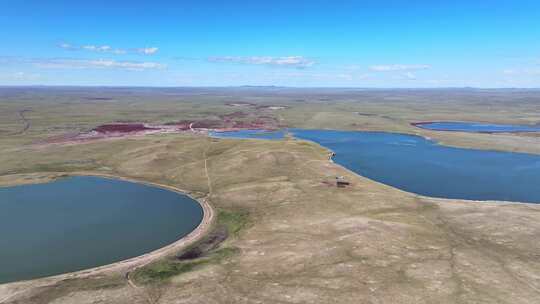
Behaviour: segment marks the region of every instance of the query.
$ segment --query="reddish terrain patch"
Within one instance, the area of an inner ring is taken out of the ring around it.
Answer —
[[[221,118],[225,120],[230,120],[236,118],[243,118],[248,116],[248,113],[246,113],[241,111],[237,111],[232,113],[220,115],[220,119]]]
[[[144,131],[151,130],[158,130],[158,128],[150,127],[148,127],[141,123],[123,123],[121,124],[107,124],[101,125],[97,127],[92,130],[93,131],[101,133],[128,133]]]
[[[46,144],[59,143],[63,143],[79,141],[83,140],[84,139],[78,137],[82,134],[78,133],[67,133],[65,134],[64,134],[52,136],[46,139],[35,142],[37,144]]]
[[[230,131],[247,129],[270,130],[274,130],[285,127],[279,124],[275,117],[267,116],[258,116],[252,113],[246,113],[241,111],[237,111],[232,113],[220,115],[218,119],[184,120],[162,124],[151,124],[139,122],[119,122],[104,124],[96,127],[86,132],[65,134],[51,137],[45,140],[38,142],[42,144],[59,143],[78,143],[93,140],[112,138],[120,138],[130,136],[141,136],[149,134],[164,133],[175,133],[186,132],[205,133],[211,130],[218,131]]]
[[[231,127],[237,129],[264,129],[266,128],[264,124],[253,121],[249,122],[239,121],[235,121]]]

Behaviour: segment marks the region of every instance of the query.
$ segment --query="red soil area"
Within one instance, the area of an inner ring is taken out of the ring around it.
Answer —
[[[144,124],[140,123],[128,123],[124,124],[108,124],[100,125],[92,130],[101,133],[127,133],[143,131],[152,130],[156,130],[157,128],[146,127]]]
[[[275,130],[282,127],[275,118],[268,116],[260,116],[251,120],[250,114],[244,112],[239,111],[228,114],[220,115],[220,119],[206,119],[193,121],[183,120],[174,122],[170,122],[160,125],[154,125],[138,122],[121,122],[105,124],[96,127],[89,132],[77,133],[71,133],[49,137],[48,139],[36,143],[39,144],[64,143],[77,143],[100,139],[113,138],[119,138],[129,136],[150,134],[151,133],[174,133],[188,131],[203,133],[208,130],[223,131],[230,131],[246,129]],[[245,120],[239,120],[236,118],[242,118]]]
[[[247,116],[248,116],[248,114],[244,112],[240,111],[237,111],[232,113],[221,115],[220,114],[220,118],[224,119],[225,120],[230,120],[236,118],[243,118]]]
[[[254,120],[253,121],[254,124],[271,124],[275,123],[275,120],[271,118],[264,118],[260,117]]]
[[[327,181],[322,181],[321,184],[329,187],[334,186],[334,183]]]
[[[202,129],[230,130],[231,129],[276,129],[278,126],[275,118],[268,116],[263,116],[253,119],[245,119],[251,114],[239,111],[238,111],[228,114],[220,115],[220,119],[211,119],[191,121],[184,120],[182,121],[165,123],[165,126],[171,126],[176,127],[177,130]],[[244,118],[245,120],[239,120],[236,118]]]
[[[265,128],[264,124],[253,122],[252,122],[237,121],[233,122],[232,128],[241,129],[263,129]]]
[[[69,133],[65,134],[52,136],[46,139],[41,140],[34,142],[37,144],[42,144],[61,143],[65,143],[67,142],[80,140],[78,136],[81,134],[79,133]]]

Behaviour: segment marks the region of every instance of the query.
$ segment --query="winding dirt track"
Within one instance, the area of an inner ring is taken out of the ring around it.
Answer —
[[[26,109],[18,111],[18,114],[24,125],[22,129],[11,134],[12,135],[19,135],[23,134],[30,128],[31,124],[29,120],[25,117],[24,113],[26,112],[30,112],[32,110],[28,109]]]

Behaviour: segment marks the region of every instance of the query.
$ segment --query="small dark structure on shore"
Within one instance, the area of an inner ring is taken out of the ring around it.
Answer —
[[[350,185],[350,182],[346,181],[344,177],[342,176],[338,176],[340,177],[336,177],[336,186],[339,188],[343,188]]]
[[[328,156],[329,160],[333,160],[334,156],[335,158],[336,153],[334,152],[330,152]]]

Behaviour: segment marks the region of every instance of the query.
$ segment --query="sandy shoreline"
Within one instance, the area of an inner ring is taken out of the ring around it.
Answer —
[[[206,197],[198,199],[190,195],[189,192],[172,186],[109,174],[89,172],[60,173],[52,172],[48,174],[53,180],[61,176],[93,176],[120,180],[148,185],[162,188],[182,194],[187,195],[191,198],[199,203],[203,210],[203,218],[197,227],[187,235],[168,245],[145,254],[124,260],[105,265],[78,271],[46,277],[0,284],[0,303],[1,303],[26,290],[30,285],[34,287],[51,285],[66,279],[82,278],[100,274],[115,273],[126,273],[148,264],[156,260],[177,252],[202,238],[210,229],[215,218],[215,214]]]

